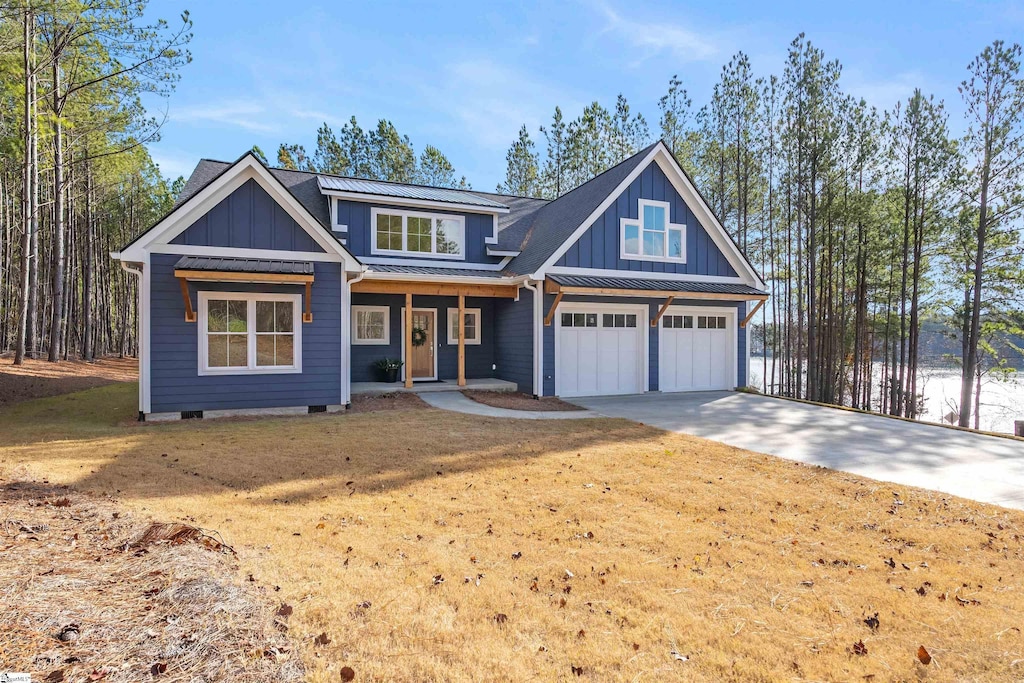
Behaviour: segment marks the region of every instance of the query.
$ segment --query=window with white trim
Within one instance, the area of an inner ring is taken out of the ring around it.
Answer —
[[[638,219],[624,218],[620,219],[621,244],[620,254],[623,259],[680,262],[685,262],[685,225],[670,223],[671,204],[667,202],[639,199],[638,204]]]
[[[199,304],[201,317],[199,328],[199,374],[252,374],[301,371],[301,294],[278,294],[211,292],[199,292]]]
[[[390,341],[389,325],[390,319],[390,309],[386,306],[352,306],[352,343],[359,345],[388,345]]]
[[[465,331],[465,343],[469,345],[477,345],[481,343],[481,313],[479,308],[466,308],[464,311],[465,323],[464,327]],[[458,308],[448,308],[448,343],[453,345],[458,343]]]
[[[371,254],[394,254],[411,255],[450,259],[464,259],[465,218],[457,215],[437,214],[373,208],[371,212],[372,240]]]

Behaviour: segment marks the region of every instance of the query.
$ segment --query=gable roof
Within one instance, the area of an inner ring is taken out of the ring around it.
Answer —
[[[535,273],[564,242],[571,238],[578,228],[654,150],[659,143],[655,143],[535,211],[528,226],[518,226],[523,233],[520,255],[514,258],[507,268],[511,273],[523,275]]]

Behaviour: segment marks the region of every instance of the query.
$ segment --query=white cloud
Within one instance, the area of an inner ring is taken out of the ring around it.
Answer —
[[[709,34],[700,33],[682,25],[668,21],[643,21],[624,17],[603,0],[598,0],[591,5],[605,18],[605,25],[598,35],[613,35],[639,52],[631,65],[635,66],[659,54],[666,53],[683,62],[707,61],[720,55],[719,41]]]
[[[275,127],[266,121],[267,113],[266,107],[259,103],[247,100],[229,100],[218,102],[210,102],[186,107],[171,111],[169,117],[176,122],[183,123],[214,123],[243,129],[247,131],[264,133],[275,131]]]

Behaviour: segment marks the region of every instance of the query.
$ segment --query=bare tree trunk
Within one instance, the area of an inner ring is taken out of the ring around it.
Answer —
[[[19,365],[23,363],[26,352],[27,333],[29,326],[30,302],[30,264],[33,257],[32,250],[32,212],[30,191],[32,172],[32,159],[30,151],[32,143],[33,126],[32,121],[32,91],[31,84],[33,25],[32,9],[26,9],[24,13],[23,39],[24,43],[23,61],[25,80],[25,90],[23,107],[24,143],[22,218],[23,229],[20,279],[21,285],[18,326],[14,364]]]
[[[53,110],[55,115],[54,128],[54,218],[53,225],[54,235],[52,261],[53,266],[52,283],[52,307],[50,323],[48,361],[53,362],[59,361],[62,345],[62,319],[64,312],[65,242],[65,198],[63,128],[61,120],[62,107],[59,95],[61,74],[59,60],[55,59],[53,65]]]

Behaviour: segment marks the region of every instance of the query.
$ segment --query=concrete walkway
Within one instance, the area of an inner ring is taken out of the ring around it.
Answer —
[[[575,419],[601,417],[598,413],[589,410],[579,411],[529,411],[508,409],[489,406],[471,399],[458,392],[444,392],[440,393],[419,393],[420,398],[433,407],[456,412],[489,417],[539,420],[560,419]]]
[[[1024,509],[1024,442],[876,416],[755,395],[730,392],[644,395],[572,399],[572,402],[608,416],[621,417],[671,431],[696,435],[742,448],[900,484],[932,489],[984,502]]]

